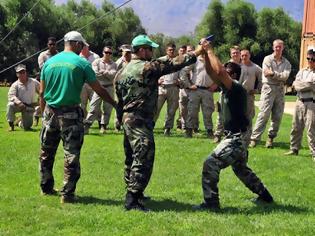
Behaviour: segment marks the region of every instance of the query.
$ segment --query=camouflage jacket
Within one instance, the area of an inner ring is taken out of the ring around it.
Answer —
[[[122,119],[123,113],[132,113],[141,119],[152,120],[156,111],[158,95],[158,80],[161,76],[178,71],[186,66],[196,62],[196,57],[192,54],[182,57],[178,57],[166,60],[160,60],[158,59],[150,61],[141,60],[137,57],[133,57],[130,63],[127,64],[119,73],[116,77],[116,92],[118,100],[117,113],[117,117],[120,122]]]

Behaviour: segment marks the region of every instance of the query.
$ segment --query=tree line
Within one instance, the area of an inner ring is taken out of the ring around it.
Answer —
[[[104,0],[99,8],[87,0],[76,1],[70,0],[65,4],[57,6],[53,0],[41,0],[38,4],[7,39],[0,44],[0,71],[7,67],[45,47],[49,35],[61,40],[65,33],[71,30],[79,29],[95,19],[99,19],[85,28],[81,32],[90,44],[91,50],[101,55],[103,45],[109,45],[116,49],[122,44],[129,43],[135,35],[146,32],[139,18],[135,13],[132,8],[126,7],[109,14],[115,7],[110,1]],[[292,64],[291,78],[293,78],[299,68],[299,60],[302,24],[293,19],[281,8],[272,9],[264,8],[258,12],[253,4],[243,0],[229,0],[225,4],[220,0],[212,0],[200,22],[196,27],[193,35],[186,35],[176,38],[165,36],[162,32],[149,36],[162,46],[155,52],[154,56],[159,57],[165,53],[165,44],[172,41],[178,46],[186,44],[198,44],[197,40],[210,34],[214,34],[215,38],[213,42],[215,49],[221,60],[225,62],[229,59],[229,48],[234,45],[251,50],[253,61],[261,66],[264,57],[272,52],[272,40],[279,38],[285,40],[285,56]],[[38,0],[5,0],[0,2],[0,40],[11,30],[26,12],[35,4]],[[29,70],[33,72],[38,71],[37,60],[37,55],[25,62]],[[0,81],[6,79],[10,81],[15,80],[14,69],[0,75]],[[114,50],[114,56],[118,57],[118,52]],[[62,44],[59,44],[59,49],[62,50]]]

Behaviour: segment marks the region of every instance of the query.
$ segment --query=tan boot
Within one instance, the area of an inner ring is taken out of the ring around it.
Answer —
[[[273,148],[273,138],[268,138],[265,145],[267,149],[268,148]]]
[[[294,149],[293,149],[288,152],[284,153],[284,155],[291,156],[298,155],[298,150]]]
[[[254,140],[251,140],[249,146],[251,148],[255,148],[257,144],[258,143]]]

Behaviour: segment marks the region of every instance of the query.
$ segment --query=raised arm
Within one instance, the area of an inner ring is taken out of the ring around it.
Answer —
[[[205,59],[205,64],[206,70],[209,75],[214,82],[215,83],[219,86],[224,87],[229,90],[231,89],[232,85],[232,80],[231,78],[218,58],[214,53],[213,50],[210,45],[206,40],[202,40],[201,42],[206,52]]]

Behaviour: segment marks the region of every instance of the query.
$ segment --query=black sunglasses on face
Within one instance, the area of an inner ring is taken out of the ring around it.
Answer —
[[[112,52],[106,51],[103,52],[106,54],[112,54]]]
[[[307,61],[310,61],[315,62],[315,58],[311,58],[307,57],[307,59],[306,57]]]
[[[56,43],[50,43],[47,45],[52,46],[56,45]]]

